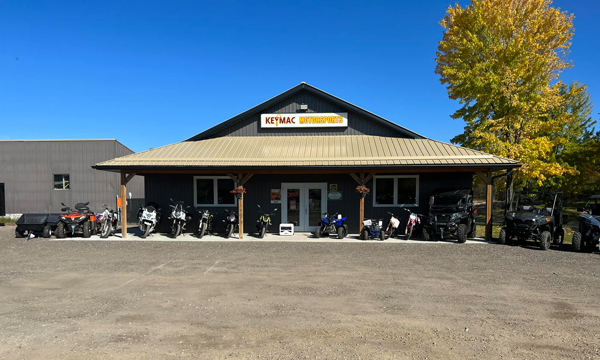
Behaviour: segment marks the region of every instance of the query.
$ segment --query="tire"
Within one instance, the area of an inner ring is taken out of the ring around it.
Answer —
[[[51,229],[50,225],[45,225],[47,226],[44,226],[42,233],[43,238],[50,238],[51,236]]]
[[[85,221],[82,226],[83,238],[90,238],[91,236],[91,222],[89,221]]]
[[[202,226],[201,224],[199,232],[198,237],[201,238],[205,235],[206,231],[206,223],[202,223]]]
[[[458,243],[465,243],[467,239],[468,227],[466,224],[459,224],[457,229],[457,233]]]
[[[227,225],[226,234],[226,238],[230,238],[232,236],[234,228],[233,224],[229,224]]]
[[[323,237],[323,236],[322,228],[321,227],[317,227],[315,231],[315,238],[319,238]]]
[[[411,237],[413,233],[413,227],[411,227],[408,229],[408,233],[406,235],[406,240],[409,240]]]
[[[503,227],[500,231],[498,241],[499,244],[506,244],[507,242],[507,232],[506,228]]]
[[[111,231],[110,227],[112,227],[112,224],[108,221],[104,221],[102,224],[100,231],[100,237],[102,238],[106,238],[110,235]]]
[[[344,237],[345,230],[343,226],[337,228],[337,235],[338,239],[343,239]]]
[[[423,229],[422,234],[422,239],[425,241],[430,241],[431,239],[431,234],[425,229]]]
[[[181,232],[181,224],[177,222],[176,224],[173,224],[171,231],[172,238],[177,238]]]
[[[65,226],[63,222],[59,222],[56,229],[55,234],[56,238],[64,238],[66,237],[65,230]]]
[[[344,236],[345,238],[348,234],[349,232],[348,228],[348,225],[344,224],[343,226],[344,230]]]
[[[23,238],[24,236],[24,231],[19,231],[16,227],[15,230],[15,238]]]
[[[261,239],[264,238],[266,231],[266,227],[261,227],[260,231],[259,232],[259,236]]]
[[[361,231],[360,235],[360,239],[363,240],[368,240],[370,237],[370,233],[368,229],[367,228],[363,228]]]
[[[468,238],[476,238],[477,236],[476,230],[477,228],[476,223],[474,220],[471,229],[471,230],[468,235]]]
[[[572,245],[573,251],[579,252],[582,248],[582,235],[580,232],[576,232],[573,234],[572,241]]]
[[[545,251],[549,249],[550,247],[551,239],[551,235],[549,231],[543,231],[541,235],[540,234],[539,245],[540,249]]]
[[[141,238],[146,238],[147,229],[150,227],[143,223],[141,225],[140,223]]]

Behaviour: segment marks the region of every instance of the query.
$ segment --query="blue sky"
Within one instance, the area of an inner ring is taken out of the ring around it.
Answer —
[[[459,107],[448,96],[434,71],[436,46],[443,34],[439,22],[451,2],[444,0],[418,1],[313,1],[294,2],[278,1],[34,1],[19,0],[0,2],[0,139],[35,139],[116,138],[136,152],[183,140],[254,106],[304,81],[323,90],[433,139],[448,141],[462,130],[464,122],[448,117]],[[575,14],[575,34],[570,57],[576,66],[562,75],[565,82],[576,80],[588,85],[593,101],[600,96],[600,81],[597,68],[600,38],[600,3],[592,0],[555,0],[554,5]]]

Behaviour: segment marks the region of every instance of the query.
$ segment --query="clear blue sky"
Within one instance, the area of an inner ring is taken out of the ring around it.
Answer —
[[[19,0],[0,2],[0,139],[26,139],[115,138],[136,151],[181,141],[279,94],[303,81],[433,139],[447,141],[462,131],[463,122],[448,117],[459,105],[448,99],[446,91],[434,73],[434,57],[443,30],[438,23],[451,2],[446,0],[403,1],[301,1],[33,1]],[[570,55],[575,67],[564,74],[565,82],[576,80],[588,84],[593,100],[600,98],[600,81],[598,73],[600,3],[593,0],[555,0],[554,5],[575,14],[576,33]]]

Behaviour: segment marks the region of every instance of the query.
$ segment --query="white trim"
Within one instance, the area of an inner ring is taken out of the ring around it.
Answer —
[[[373,207],[390,207],[394,206],[409,207],[419,207],[419,186],[420,180],[419,175],[377,175],[373,177]],[[398,194],[398,178],[412,178],[416,179],[416,193],[415,199],[416,203],[412,204],[397,204]],[[384,179],[386,178],[390,178],[394,179],[394,185],[393,204],[378,204],[376,201],[376,179]]]
[[[218,179],[225,179],[233,181],[230,177],[226,176],[193,176],[193,185],[194,207],[230,207],[237,206],[237,198],[234,194],[234,203],[230,204],[218,204]],[[197,179],[213,179],[213,204],[199,204],[195,201],[197,201]],[[236,185],[234,181],[234,187]]]
[[[321,198],[321,213],[327,212],[327,182],[321,183],[281,183],[282,197],[281,215],[282,223],[287,222],[287,204],[288,206],[287,193],[288,189],[299,189],[300,205],[298,226],[295,227],[295,231],[302,232],[308,231],[312,232],[316,230],[317,226],[309,226],[309,217],[308,200],[309,198],[308,189],[319,189],[322,191]]]

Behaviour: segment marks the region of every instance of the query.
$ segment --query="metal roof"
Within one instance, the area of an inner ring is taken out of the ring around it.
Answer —
[[[225,137],[195,141],[186,141],[161,147],[99,163],[93,168],[106,170],[128,168],[150,169],[171,168],[252,167],[351,167],[355,166],[366,167],[442,166],[481,167],[494,167],[511,168],[521,166],[517,161],[429,139],[410,139],[361,135],[359,136],[317,136],[245,137]]]
[[[248,118],[255,114],[259,113],[287,98],[303,90],[307,91],[342,107],[350,110],[362,115],[375,122],[383,125],[393,130],[413,138],[424,139],[424,136],[401,126],[393,122],[346,101],[326,92],[304,82],[302,82],[294,87],[254,107],[239,114],[200,133],[186,140],[189,141],[195,141],[205,139],[215,134],[224,129]]]

